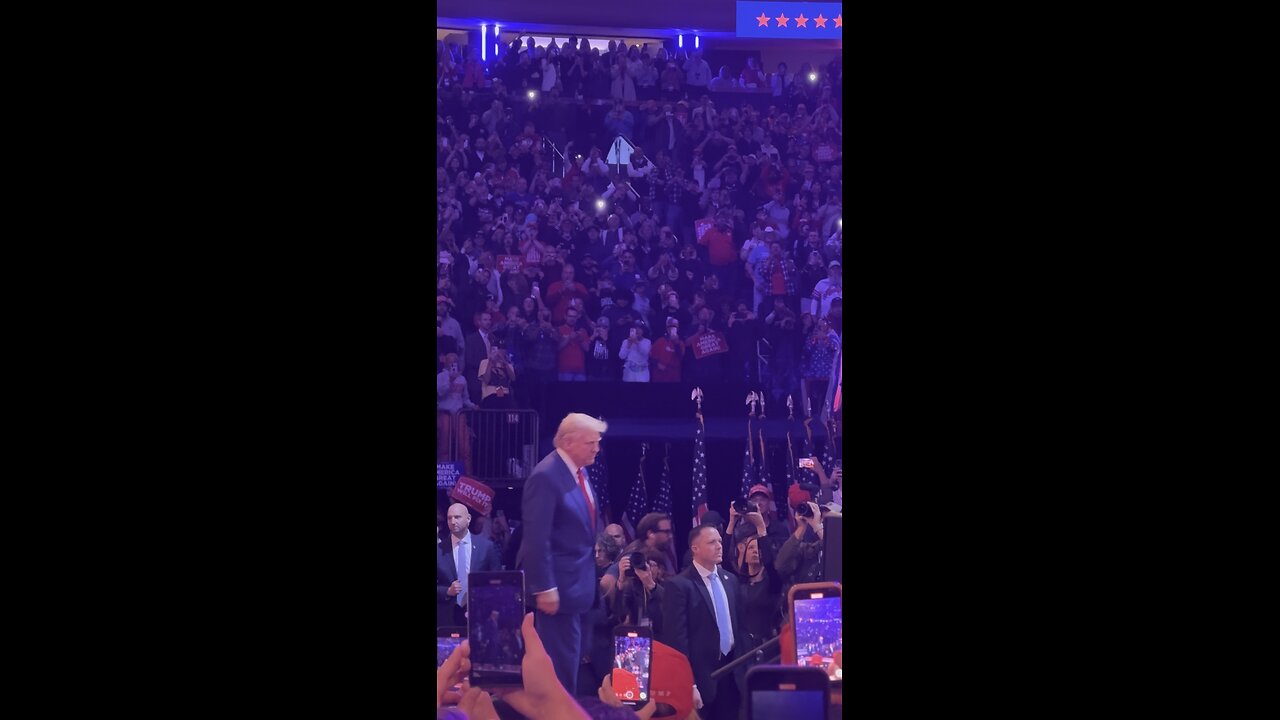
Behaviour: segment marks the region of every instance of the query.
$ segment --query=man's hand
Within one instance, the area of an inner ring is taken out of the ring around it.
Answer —
[[[458,709],[462,710],[470,720],[499,720],[499,716],[493,704],[491,696],[485,689],[470,687],[463,694],[461,700],[458,704]]]
[[[557,614],[560,604],[559,600],[558,589],[555,589],[536,595],[536,608],[546,614],[551,615]]]
[[[621,578],[625,577],[625,572],[631,568],[629,553],[626,553],[621,556],[618,561],[618,577]]]
[[[753,525],[756,527],[758,536],[763,537],[767,534],[763,517],[760,512],[751,512],[746,514],[745,518]]]
[[[522,663],[523,689],[498,691],[497,695],[526,717],[578,719],[587,720],[588,716],[558,681],[550,658],[534,627],[533,613],[525,615],[521,630],[525,645],[525,654]],[[555,592],[538,595],[539,599]]]
[[[459,697],[457,693],[451,691],[455,686],[462,682],[464,692],[469,685],[469,674],[471,664],[469,658],[469,644],[467,640],[463,640],[461,644],[455,649],[437,671],[437,711],[446,701],[452,703],[458,701]]]
[[[461,592],[461,588],[460,581],[455,580],[449,587],[447,591],[447,597],[455,597]]]
[[[653,580],[651,570],[647,565],[643,568],[636,568],[635,573],[642,583],[646,590],[651,591],[656,587],[656,581]]]

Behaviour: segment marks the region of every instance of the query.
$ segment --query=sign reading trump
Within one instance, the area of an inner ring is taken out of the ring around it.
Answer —
[[[736,33],[737,37],[780,38],[803,40],[842,39],[843,25],[842,2],[789,2],[747,1],[741,0],[737,2],[736,21]]]

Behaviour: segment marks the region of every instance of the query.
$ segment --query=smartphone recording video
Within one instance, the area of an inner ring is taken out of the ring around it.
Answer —
[[[836,652],[842,650],[841,600],[841,585],[833,582],[797,584],[789,591],[789,605],[796,638],[794,662],[801,667],[814,667],[826,670],[833,664]],[[842,670],[832,669],[830,680],[842,679]]]
[[[466,636],[466,628],[462,627],[440,627],[437,631],[437,668],[441,667],[453,651],[458,647]]]
[[[523,571],[506,572],[468,573],[468,636],[470,643],[471,685],[481,687],[522,685],[521,665],[524,653],[523,638],[521,628],[525,612]]]
[[[811,457],[805,458],[800,458],[798,462],[798,468],[813,469],[815,465],[815,458]]]
[[[626,705],[637,707],[645,705],[650,699],[650,666],[652,650],[652,635],[650,627],[630,626],[620,626],[614,629],[614,661],[611,683],[617,698]]]

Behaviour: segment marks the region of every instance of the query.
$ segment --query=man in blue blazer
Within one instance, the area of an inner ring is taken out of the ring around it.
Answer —
[[[572,412],[561,422],[554,440],[555,449],[536,466],[525,483],[522,498],[524,536],[517,558],[517,564],[526,574],[526,588],[535,598],[535,627],[552,660],[558,680],[572,694],[577,694],[576,681],[585,641],[583,617],[598,601],[598,588],[595,575],[594,542],[603,519],[599,517],[599,504],[587,479],[585,468],[593,463],[600,449],[601,436],[607,429],[607,424],[588,415]],[[584,694],[595,688],[582,688]]]
[[[448,539],[438,546],[437,561],[437,618],[440,626],[466,626],[465,612],[467,599],[466,577],[459,577],[458,566],[465,566],[469,572],[490,572],[503,570],[498,549],[491,541],[484,537],[471,534],[468,529],[472,518],[466,506],[456,503],[449,507],[447,517]]]

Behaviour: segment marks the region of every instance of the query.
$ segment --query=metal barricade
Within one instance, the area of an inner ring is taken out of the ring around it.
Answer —
[[[536,411],[524,409],[464,409],[457,417],[456,432],[450,433],[448,449],[450,459],[462,461],[468,475],[494,487],[513,487],[526,479],[537,462],[539,416]]]

